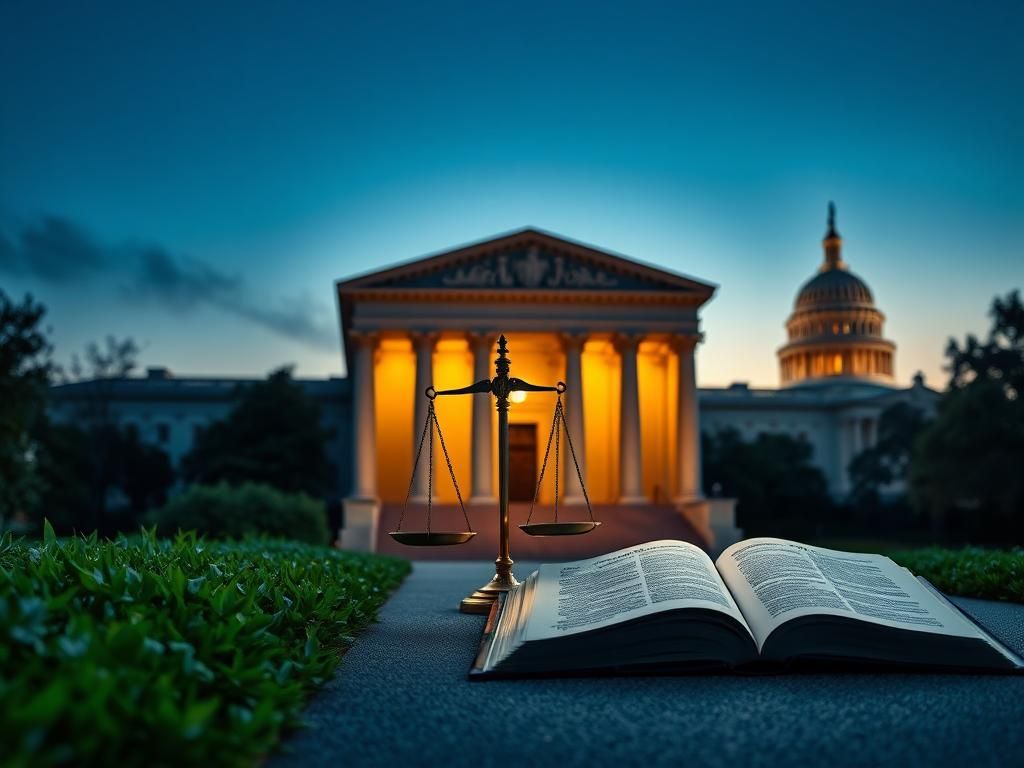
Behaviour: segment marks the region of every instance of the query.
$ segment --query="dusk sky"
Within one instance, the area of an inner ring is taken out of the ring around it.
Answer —
[[[945,386],[942,352],[948,337],[987,331],[990,299],[1024,283],[1024,3],[566,3],[195,3],[7,2],[0,8],[0,289],[17,298],[28,290],[47,305],[58,361],[109,334],[137,338],[143,365],[167,365],[177,374],[261,374],[290,361],[302,377],[343,372],[332,283],[337,279],[529,225],[716,283],[719,291],[702,315],[706,339],[698,358],[700,384],[778,384],[776,354],[797,289],[819,267],[827,201],[836,200],[846,262],[871,286],[897,347],[897,380],[905,383],[920,368],[933,386]]]

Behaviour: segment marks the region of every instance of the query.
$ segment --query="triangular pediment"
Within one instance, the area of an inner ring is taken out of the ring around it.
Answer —
[[[688,293],[700,303],[710,297],[716,288],[712,285],[534,229],[525,229],[513,233],[437,254],[339,282],[338,288],[341,293],[375,291],[574,291],[597,292],[659,292]]]

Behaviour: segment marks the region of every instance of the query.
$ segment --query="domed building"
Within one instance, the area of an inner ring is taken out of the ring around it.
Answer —
[[[842,239],[836,228],[834,204],[829,204],[827,230],[823,242],[823,261],[817,273],[799,288],[792,312],[785,323],[787,342],[777,351],[781,388],[752,388],[741,382],[725,388],[700,388],[701,431],[712,433],[728,429],[735,430],[746,440],[753,440],[761,433],[785,434],[811,444],[813,462],[822,471],[832,494],[841,499],[852,489],[849,466],[858,453],[877,444],[881,412],[897,402],[908,402],[926,411],[933,411],[939,394],[925,386],[919,374],[908,388],[898,385],[894,366],[895,344],[884,336],[885,315],[877,308],[869,286],[850,270],[842,255]]]
[[[823,240],[824,260],[817,274],[803,285],[798,293],[793,311],[786,323],[789,342],[778,351],[781,383],[784,387],[832,379],[836,377],[892,384],[895,345],[883,337],[884,314],[876,308],[871,291],[863,280],[851,272],[842,257],[842,240],[835,227],[835,206],[830,202],[827,232]]]

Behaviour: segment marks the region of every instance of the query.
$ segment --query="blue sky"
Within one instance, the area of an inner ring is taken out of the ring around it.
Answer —
[[[167,365],[180,374],[259,374],[288,361],[302,376],[342,372],[332,286],[338,278],[530,224],[717,283],[720,290],[703,315],[707,338],[698,362],[701,384],[777,384],[775,357],[795,293],[820,262],[827,200],[836,200],[847,261],[872,287],[897,347],[897,375],[904,382],[919,368],[938,386],[946,338],[986,330],[990,298],[1024,284],[1024,45],[1024,3],[641,3],[193,4],[7,2],[0,12],[0,286],[11,295],[31,291],[48,306],[59,360],[108,334],[134,336],[143,346],[142,363]]]

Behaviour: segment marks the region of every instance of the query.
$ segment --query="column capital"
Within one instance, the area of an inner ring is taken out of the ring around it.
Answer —
[[[615,348],[620,354],[626,351],[636,351],[641,341],[645,339],[647,334],[643,332],[623,332],[612,335],[612,343]]]
[[[374,349],[379,341],[380,337],[379,332],[370,330],[356,330],[352,329],[347,331],[346,338],[347,342],[351,343],[354,348],[364,347],[365,346]]]
[[[585,331],[567,331],[559,333],[559,338],[564,350],[575,349],[581,349],[590,337],[590,333]]]
[[[440,337],[440,333],[436,331],[410,331],[409,336],[414,346],[433,346]]]
[[[474,330],[467,332],[466,336],[472,347],[477,347],[485,344],[489,347],[493,346],[496,342],[499,334],[497,331],[483,330]]]
[[[672,334],[667,341],[671,349],[676,353],[685,352],[692,352],[698,344],[704,341],[704,334],[699,332],[692,334]]]

